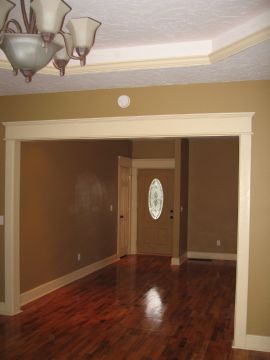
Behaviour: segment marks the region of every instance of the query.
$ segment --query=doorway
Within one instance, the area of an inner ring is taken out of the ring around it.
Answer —
[[[238,213],[238,241],[235,319],[234,342],[234,347],[245,348],[247,340],[246,326],[247,322],[247,299],[249,264],[250,185],[251,163],[251,121],[254,113],[225,113],[217,114],[190,114],[158,115],[111,118],[63,120],[51,121],[34,121],[13,123],[9,122],[4,124],[6,128],[5,175],[5,302],[3,306],[3,313],[14,315],[20,311],[19,256],[19,211],[20,207],[19,200],[20,178],[20,141],[39,140],[73,139],[152,138],[189,137],[196,136],[239,136],[239,190]]]

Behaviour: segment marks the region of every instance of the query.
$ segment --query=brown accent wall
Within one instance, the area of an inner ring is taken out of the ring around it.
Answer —
[[[188,250],[199,252],[236,253],[237,249],[238,189],[238,158],[239,154],[238,147],[239,143],[237,138],[208,138],[200,139],[198,138],[189,140],[189,182],[188,221]],[[216,241],[221,240],[221,246],[217,248]]]
[[[181,153],[180,176],[181,177],[180,184],[180,236],[179,240],[180,256],[185,255],[188,249],[188,202],[189,180],[189,139],[181,139]]]
[[[20,234],[21,245],[20,249],[21,263],[21,293],[97,261],[115,254],[117,250],[117,183],[118,155],[131,156],[131,142],[127,141],[45,141],[22,143],[21,162],[21,204],[20,219],[21,227]],[[77,253],[81,253],[81,262],[77,260]],[[110,205],[113,205],[113,212],[110,211]]]
[[[249,334],[270,336],[270,313],[269,309],[270,299],[269,262],[270,244],[269,240],[270,226],[269,216],[270,210],[270,194],[269,190],[270,176],[270,165],[269,161],[270,145],[269,139],[270,129],[270,108],[269,104],[270,92],[270,81],[252,81],[248,82],[223,83],[215,84],[202,84],[124,89],[89,91],[52,94],[0,97],[0,121],[14,121],[52,119],[113,116],[188,113],[231,112],[255,112],[253,123],[252,152],[251,205],[251,230],[248,317],[247,329]],[[120,109],[117,105],[117,97],[124,93],[131,97],[131,106],[126,109]],[[4,274],[0,273],[0,300],[4,299]],[[4,206],[4,188],[0,187],[0,210],[3,214]],[[3,165],[1,161],[0,182],[3,182]],[[3,129],[0,144],[2,151],[3,143]],[[0,257],[0,264],[4,262],[3,252]],[[3,233],[2,231],[0,240],[3,244]]]
[[[133,141],[132,152],[132,157],[135,159],[149,159],[174,158],[174,140],[135,140]]]

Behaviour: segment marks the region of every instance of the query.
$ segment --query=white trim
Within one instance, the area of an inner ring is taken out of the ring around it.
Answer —
[[[251,119],[254,113],[248,112],[244,113],[220,113],[198,114],[183,114],[161,115],[136,116],[124,117],[95,118],[79,119],[29,121],[19,122],[11,122],[3,123],[6,128],[6,138],[10,140],[18,140],[22,141],[33,140],[50,140],[73,139],[99,139],[156,138],[169,137],[213,136],[231,136],[241,134],[251,134]]]
[[[174,169],[175,167],[175,161],[172,157],[172,159],[133,159],[132,162],[132,166],[133,168],[148,169]]]
[[[185,253],[179,257],[172,257],[171,260],[171,265],[174,266],[179,266],[183,264],[187,259],[187,253]]]
[[[255,335],[246,335],[245,340],[245,342],[243,346],[237,346],[233,345],[233,348],[238,348],[248,350],[259,351],[266,352],[270,352],[270,337],[267,337]]]
[[[248,350],[261,351],[266,352],[270,352],[270,337],[259,336],[255,335],[247,335],[246,338],[246,349]]]
[[[221,260],[229,260],[236,261],[237,259],[237,254],[229,253],[218,253],[200,252],[188,251],[187,255],[189,259],[191,258],[198,259],[202,259]]]
[[[114,118],[64,120],[9,123],[5,123],[8,157],[6,154],[5,211],[6,224],[5,229],[5,245],[6,281],[6,304],[15,314],[18,309],[19,295],[18,291],[19,277],[19,259],[17,255],[19,251],[19,224],[17,220],[20,199],[16,196],[18,189],[14,174],[20,175],[20,158],[16,140],[20,141],[27,140],[77,139],[86,138],[90,139],[137,138],[158,138],[200,136],[239,136],[239,190],[238,213],[238,242],[235,317],[235,346],[240,347],[245,345],[247,317],[249,253],[250,189],[251,161],[251,121],[254,113],[203,114],[150,116]],[[15,212],[11,213],[13,208]]]
[[[178,257],[172,257],[171,260],[171,265],[174,266],[180,266],[180,258]]]
[[[138,173],[138,169],[175,169],[175,159],[132,159],[132,186],[131,205],[132,203],[131,210],[131,227],[130,250],[130,254],[137,254],[137,201]]]
[[[22,306],[47,294],[57,289],[69,284],[86,276],[118,261],[119,259],[117,255],[113,255],[84,267],[74,271],[74,272],[70,273],[59,278],[53,280],[35,288],[21,294],[20,297],[20,302],[21,306]]]
[[[76,61],[71,60],[67,70],[67,75],[74,75],[88,73],[104,73],[118,71],[128,71],[142,69],[153,69],[172,68],[202,65],[209,65],[233,55],[270,38],[270,32],[269,11],[266,11],[262,14],[254,17],[248,21],[220,34],[212,39],[197,41],[199,40],[157,44],[150,44],[135,46],[120,47],[111,49],[92,49],[91,54],[87,59],[87,63],[85,67],[80,67]],[[58,76],[58,72],[51,63],[39,72],[43,74]],[[10,64],[3,53],[0,53],[0,68],[5,69],[11,69]]]

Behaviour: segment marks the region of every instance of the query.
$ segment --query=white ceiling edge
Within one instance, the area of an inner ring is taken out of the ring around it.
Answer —
[[[178,42],[162,44],[136,46],[105,49],[93,49],[87,59],[87,63],[85,67],[80,67],[76,61],[71,60],[68,67],[68,71],[69,75],[73,75],[96,72],[104,72],[143,69],[149,69],[187,66],[204,65],[210,64],[219,61],[244,50],[261,42],[270,39],[270,11],[268,11],[212,39],[198,41]],[[42,69],[40,73],[58,76],[58,72],[50,63],[46,68]],[[4,54],[0,52],[0,68],[5,69],[10,69],[11,67]]]

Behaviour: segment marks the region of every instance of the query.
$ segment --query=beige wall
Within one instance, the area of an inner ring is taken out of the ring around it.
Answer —
[[[236,253],[237,249],[238,189],[238,158],[239,154],[238,147],[238,138],[210,138],[198,139],[189,140],[189,182],[188,221],[188,251],[227,253]],[[221,240],[221,246],[217,248],[216,241]]]
[[[69,273],[79,268],[115,254],[117,250],[117,187],[118,155],[131,156],[131,141],[46,141],[22,143],[21,162],[21,200],[20,219],[21,292],[24,292],[42,284]],[[77,253],[81,253],[81,262],[77,261]],[[110,205],[114,207],[110,212]]]
[[[126,89],[91,91],[26,96],[0,97],[0,121],[50,119],[114,116],[129,115],[141,115],[179,113],[237,112],[256,111],[253,122],[252,155],[251,202],[251,232],[248,312],[248,334],[270,336],[270,297],[269,262],[270,244],[269,240],[270,226],[269,216],[270,210],[270,194],[269,190],[270,176],[269,154],[270,150],[269,134],[270,130],[270,108],[269,104],[270,92],[270,81],[257,81],[255,82],[248,82],[213,84],[202,84]],[[131,106],[126,109],[120,109],[117,105],[117,97],[124,93],[131,97]],[[0,299],[4,298],[4,274],[1,272],[0,285]],[[4,204],[4,190],[3,186],[0,190],[0,210],[3,214]],[[5,260],[2,252],[0,264]],[[3,233],[1,233],[0,243],[3,243]],[[1,161],[1,174],[4,165]],[[0,182],[4,182],[2,176]]]
[[[135,159],[151,159],[170,158],[174,158],[174,140],[135,140],[133,141],[132,150],[132,157]]]

